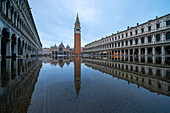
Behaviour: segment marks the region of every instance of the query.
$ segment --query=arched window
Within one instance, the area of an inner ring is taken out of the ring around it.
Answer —
[[[141,38],[141,42],[143,45],[144,41],[144,37]]]
[[[167,32],[166,35],[166,40],[170,40],[170,32]]]
[[[128,41],[126,41],[126,46],[128,46]]]
[[[157,34],[156,37],[156,41],[160,41],[160,34]]]
[[[138,39],[135,39],[135,44],[138,44]]]
[[[133,43],[133,40],[130,40],[130,45],[134,44]]]
[[[151,43],[152,41],[152,37],[150,35],[148,38],[148,43]]]

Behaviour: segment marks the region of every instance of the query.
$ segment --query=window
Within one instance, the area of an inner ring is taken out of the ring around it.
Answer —
[[[130,32],[131,37],[132,36],[132,32]]]
[[[126,41],[126,46],[128,46],[128,41]]]
[[[141,38],[141,42],[143,45],[144,41],[144,37]]]
[[[167,26],[170,25],[170,20],[166,21],[166,24]]]
[[[118,36],[118,39],[120,39],[120,36]]]
[[[122,38],[124,38],[124,35],[122,33]]]
[[[115,40],[117,40],[117,37],[115,37]]]
[[[166,40],[170,40],[170,32],[169,32],[167,33],[166,34]]]
[[[120,41],[118,44],[118,47],[120,47]]]
[[[156,23],[156,28],[159,29],[160,27],[160,23],[158,23],[157,25]]]
[[[148,38],[148,43],[151,43],[152,41],[152,37],[150,35]]]
[[[160,34],[157,34],[156,37],[156,41],[160,41]]]
[[[138,44],[138,39],[135,39],[135,44]]]
[[[117,43],[115,43],[115,47],[117,47]]]
[[[126,33],[126,37],[128,37],[128,33]]]
[[[151,26],[149,26],[148,29],[148,31],[151,31]]]
[[[133,40],[130,40],[130,45],[134,44],[133,43]]]
[[[141,32],[144,33],[144,28],[143,29],[142,27]]]
[[[138,34],[138,30],[135,31],[136,35]]]
[[[122,46],[124,46],[124,42],[122,42]]]

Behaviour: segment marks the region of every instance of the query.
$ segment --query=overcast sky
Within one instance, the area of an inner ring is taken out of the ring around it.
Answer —
[[[80,20],[82,31],[82,48],[86,44],[90,42],[112,34],[113,33],[124,30],[129,26],[131,27],[136,25],[136,23],[143,23],[148,21],[148,20],[156,18],[156,16],[162,16],[170,13],[170,0],[28,0],[33,14],[34,19],[43,47],[49,47],[55,44],[59,45],[62,41],[66,47],[67,44],[73,48],[74,42],[74,24],[76,20],[76,15],[78,12]]]

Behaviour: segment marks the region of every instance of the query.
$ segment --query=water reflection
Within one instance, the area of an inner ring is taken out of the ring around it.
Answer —
[[[81,56],[75,56],[74,59],[74,81],[77,95],[77,99],[78,98],[81,86]]]
[[[170,96],[170,66],[166,64],[170,64],[169,63],[169,61],[164,59],[168,59],[170,58],[160,57],[149,57],[147,56],[143,57],[134,57],[130,58],[129,62],[123,62],[128,60],[126,58],[121,60],[119,58],[119,62],[116,61],[118,60],[113,60],[109,58],[99,57],[88,57],[84,58],[82,62],[84,62],[86,66],[91,67],[96,70],[98,70],[104,73],[106,73],[118,78],[121,79],[128,81],[128,85],[130,83],[134,83],[138,85],[139,88],[140,86],[152,92],[156,92],[156,93],[165,95]],[[141,59],[140,62],[138,62],[138,59]],[[156,60],[158,62],[154,63],[156,62],[152,60]],[[154,65],[150,65],[152,64],[156,64]]]
[[[14,59],[16,60],[10,59],[5,59],[1,60],[0,65],[1,72],[0,85],[0,111],[3,113],[23,113],[27,112],[27,110],[30,104],[32,94],[34,90],[35,82],[36,84],[37,80],[42,63],[38,60],[34,58],[30,59]]]
[[[62,56],[58,57],[43,57],[39,59],[18,59],[14,60],[10,59],[2,60],[0,63],[1,67],[0,92],[0,112],[11,113],[11,112],[18,113],[35,113],[53,113],[57,112],[61,113],[68,112],[78,113],[83,112],[95,113],[120,112],[167,112],[169,107],[170,101],[168,101],[170,94],[170,71],[169,58],[165,57],[145,56],[139,57],[135,56],[125,57],[118,57],[116,60],[109,56],[93,56],[89,57],[81,56],[83,57],[77,56],[73,57],[69,56]]]

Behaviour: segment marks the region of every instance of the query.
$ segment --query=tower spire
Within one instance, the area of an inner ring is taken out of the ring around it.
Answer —
[[[78,12],[77,14],[76,23],[80,23],[78,15]]]

